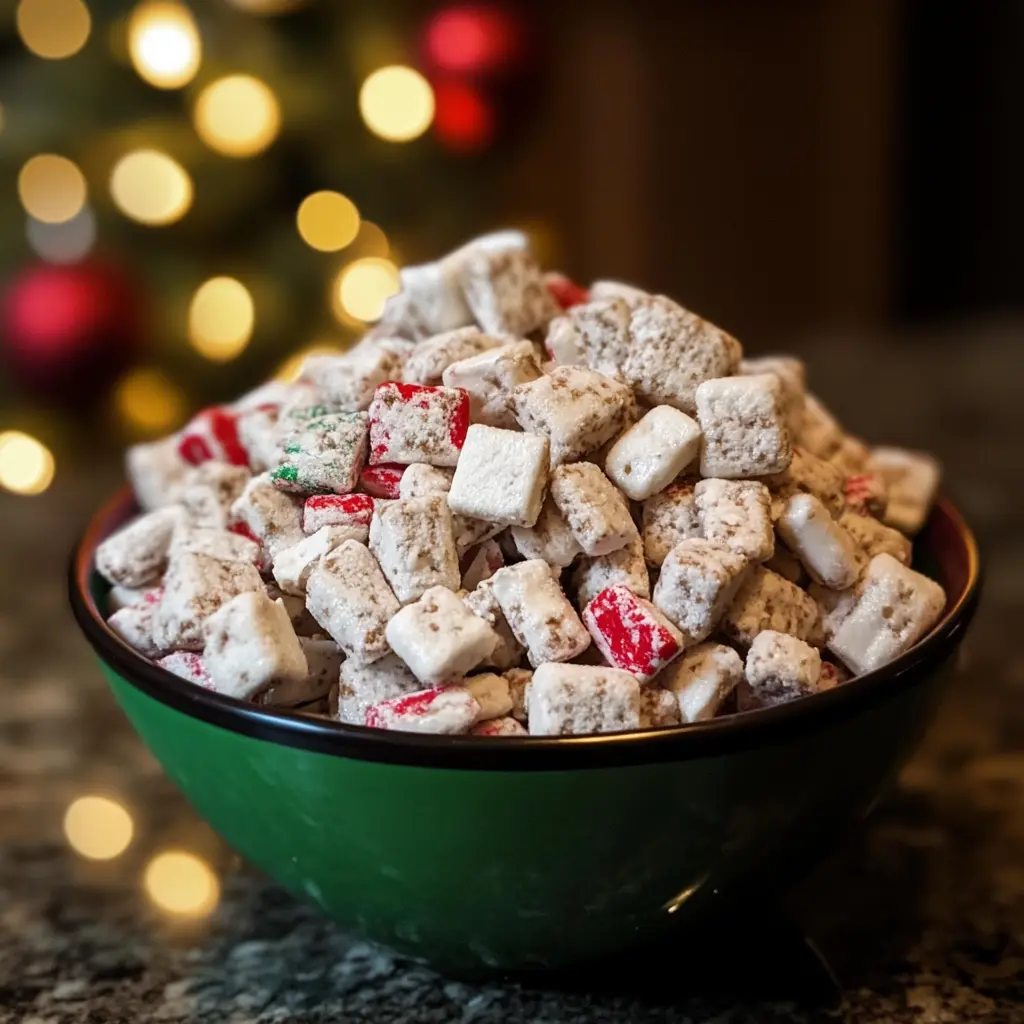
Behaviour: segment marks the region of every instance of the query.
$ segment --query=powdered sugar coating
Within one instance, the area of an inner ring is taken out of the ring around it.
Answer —
[[[617,669],[580,665],[542,664],[536,670],[530,685],[527,706],[530,735],[572,735],[615,732],[638,729],[640,725],[640,686],[631,674]]]
[[[320,559],[346,540],[358,540],[359,530],[344,526],[325,526],[315,533],[288,547],[280,550],[274,560],[273,569],[274,578],[284,593],[299,596],[305,595],[309,575]]]
[[[722,619],[722,630],[727,637],[742,647],[749,647],[758,634],[767,629],[789,634],[819,646],[822,638],[819,610],[815,602],[805,591],[762,566],[755,566],[747,576]]]
[[[210,690],[215,689],[202,656],[195,652],[175,651],[157,660],[156,664],[160,667],[183,679]]]
[[[131,587],[142,587],[158,579],[166,567],[171,541],[175,528],[185,520],[184,510],[179,506],[172,505],[142,515],[101,542],[96,549],[95,562],[97,571],[113,584]]]
[[[682,540],[702,536],[701,522],[695,499],[696,478],[688,477],[676,481],[661,492],[652,496],[643,502],[642,517],[642,535],[645,559],[651,566],[660,566],[672,548]]]
[[[864,554],[844,527],[832,518],[825,506],[811,494],[798,493],[787,500],[777,525],[780,536],[794,554],[798,557],[812,579],[821,584],[837,590],[843,590],[853,585],[867,561]]]
[[[161,440],[132,446],[127,451],[125,457],[126,474],[140,508],[147,512],[177,501],[180,495],[180,485],[190,465],[179,454],[177,437],[172,436]]]
[[[231,514],[233,518],[245,524],[264,546],[271,558],[280,550],[300,541],[304,535],[302,529],[302,507],[298,499],[277,489],[266,473],[252,478],[247,484],[242,494],[232,505]]]
[[[886,526],[871,516],[847,511],[840,517],[839,524],[852,538],[869,559],[878,554],[887,553],[903,564],[909,566],[912,556],[912,545],[910,539],[896,529]]]
[[[699,425],[687,415],[669,406],[659,406],[646,413],[639,422],[627,429],[611,448],[604,462],[606,474],[632,500],[642,501],[667,488],[700,452],[701,432]]]
[[[600,592],[610,586],[624,585],[640,598],[650,599],[650,580],[640,538],[636,537],[626,545],[610,554],[595,556],[582,556],[572,575],[572,582],[579,607],[583,608]]]
[[[461,686],[446,686],[416,692],[384,701],[369,708],[366,713],[365,725],[373,728],[388,729],[421,733],[454,734],[464,733],[476,722],[479,714],[479,705],[468,690]]]
[[[394,353],[383,347],[361,345],[351,352],[337,355],[326,354],[308,356],[300,371],[300,379],[314,384],[326,402],[338,411],[345,412],[367,411],[377,385],[398,377],[402,366],[402,360]]]
[[[459,277],[467,304],[480,327],[489,334],[508,334],[521,337],[543,327],[561,311],[545,286],[540,268],[528,250],[518,247],[493,250],[475,247],[460,260]]]
[[[371,664],[360,664],[351,659],[345,660],[341,666],[337,705],[337,720],[350,724],[365,725],[366,712],[371,706],[418,690],[421,685],[404,663],[395,654],[389,654]]]
[[[373,501],[369,495],[360,494],[335,495],[313,495],[306,498],[302,510],[302,530],[307,535],[313,535],[326,526],[336,526],[345,527],[352,531],[352,538],[363,542],[367,541],[369,524],[373,511]]]
[[[479,582],[474,590],[462,596],[467,607],[490,626],[498,637],[498,642],[491,653],[482,664],[502,670],[518,665],[522,659],[524,651],[505,618],[494,592],[492,577]]]
[[[251,476],[250,470],[246,467],[208,461],[188,471],[182,481],[180,500],[190,523],[195,526],[219,529],[225,529],[230,523],[230,508],[242,493]]]
[[[534,346],[529,341],[519,341],[497,347],[453,363],[444,369],[442,378],[445,386],[464,389],[469,395],[472,422],[507,429],[517,429],[517,422],[510,408],[510,400],[515,387],[540,378],[541,370],[536,358]]]
[[[708,540],[721,544],[752,562],[764,562],[774,554],[775,536],[772,523],[770,493],[764,485],[755,481],[740,481],[716,479],[704,479],[696,484],[694,494],[701,525],[701,534]]]
[[[655,682],[673,695],[676,700],[682,723],[688,723],[707,720],[715,717],[743,678],[743,661],[734,649],[722,644],[706,642],[690,648],[660,673]]]
[[[391,463],[407,464],[423,462],[439,466],[454,466],[458,461],[469,424],[469,398],[466,392],[458,389],[392,382],[386,382],[376,389],[369,410],[370,464]]]
[[[205,528],[183,524],[178,525],[173,534],[169,551],[171,559],[184,552],[202,553],[221,560],[247,562],[259,568],[262,560],[262,550],[259,543],[233,530]]]
[[[882,477],[888,487],[888,500],[884,520],[887,525],[894,527],[911,536],[917,533],[923,525],[936,496],[941,478],[941,467],[937,460],[926,453],[891,447],[879,447],[872,450],[868,465],[870,471]]]
[[[622,495],[594,463],[576,463],[557,466],[552,474],[550,490],[551,497],[583,551],[589,555],[602,555],[620,549],[640,535],[630,513],[629,506]]]
[[[746,376],[768,374],[773,374],[778,378],[781,390],[783,412],[792,438],[797,437],[802,428],[804,412],[806,384],[806,369],[802,361],[794,357],[777,355],[752,358],[743,358],[736,373]]]
[[[496,571],[504,566],[504,557],[498,544],[492,538],[481,543],[470,558],[462,575],[461,588],[467,591],[472,591],[482,582],[492,577]]]
[[[582,549],[551,496],[549,495],[534,526],[530,528],[511,527],[511,535],[519,553],[526,559],[540,559],[552,566],[562,568],[568,566],[582,553]]]
[[[319,406],[316,414],[308,418],[282,439],[278,464],[270,471],[270,478],[280,490],[301,494],[330,493],[346,494],[355,489],[367,452],[367,416],[361,412],[346,412],[319,414]]]
[[[522,736],[529,735],[525,727],[513,717],[505,716],[481,722],[469,729],[472,735],[489,737],[494,738]]]
[[[503,717],[511,713],[514,706],[508,681],[503,676],[493,673],[482,673],[467,677],[463,684],[477,702],[480,709],[477,715],[477,722]]]
[[[772,706],[817,692],[821,673],[821,658],[817,650],[796,637],[771,630],[764,630],[755,637],[747,654],[745,666],[745,678],[754,699],[760,706]]]
[[[630,306],[620,298],[592,300],[574,307],[567,312],[567,318],[579,336],[586,363],[592,369],[607,375],[612,376],[620,372],[627,357],[630,341],[629,327],[630,321]]]

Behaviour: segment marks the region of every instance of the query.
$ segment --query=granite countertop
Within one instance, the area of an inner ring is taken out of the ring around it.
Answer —
[[[841,337],[823,339],[807,352],[817,389],[852,428],[880,440],[932,447],[948,465],[949,490],[981,534],[988,561],[987,596],[965,651],[962,670],[921,750],[865,827],[795,892],[787,905],[793,920],[816,942],[840,979],[839,1006],[826,1010],[789,985],[783,969],[770,991],[650,992],[631,987],[550,991],[450,982],[350,938],[240,864],[184,803],[123,721],[65,607],[63,575],[69,546],[90,510],[116,483],[118,468],[63,469],[50,493],[35,499],[0,498],[2,588],[0,598],[0,1024],[198,1022],[483,1022],[812,1021],[1024,1021],[1024,655],[1017,639],[1024,606],[1024,534],[1021,530],[1023,403],[1018,396],[1020,344],[1013,330],[977,327],[928,338],[866,341]],[[186,923],[161,913],[146,897],[141,876],[151,857],[170,848],[202,857],[219,879],[220,901],[209,914]],[[102,863],[78,857],[63,835],[63,815],[75,797],[104,792],[126,806],[135,821],[135,839],[122,856]]]

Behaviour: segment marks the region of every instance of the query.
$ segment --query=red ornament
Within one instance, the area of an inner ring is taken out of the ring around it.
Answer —
[[[440,141],[450,150],[462,153],[478,152],[486,147],[493,138],[495,117],[493,107],[477,87],[465,82],[452,80],[435,83],[435,107],[434,130]]]
[[[516,61],[523,47],[523,34],[519,19],[501,4],[454,4],[435,13],[426,27],[423,44],[427,61],[441,71],[462,74],[491,74]]]
[[[133,363],[143,338],[142,299],[134,284],[118,269],[98,262],[88,261],[74,265],[31,264],[9,282],[0,307],[0,353],[16,386],[33,398],[84,408],[96,403],[120,374]]]

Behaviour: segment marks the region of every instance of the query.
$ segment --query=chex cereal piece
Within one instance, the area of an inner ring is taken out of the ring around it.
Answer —
[[[642,301],[651,298],[650,293],[632,285],[613,280],[597,280],[590,285],[589,294],[591,300],[607,300],[617,298],[624,300],[632,308]]]
[[[883,478],[878,473],[859,473],[846,478],[843,488],[846,509],[860,514],[884,518],[888,503],[888,487]]]
[[[370,546],[394,594],[403,605],[415,600],[431,587],[444,587],[450,590],[458,589],[461,579],[451,516],[444,498],[439,495],[420,498],[400,499],[375,512],[375,523]]]
[[[405,465],[389,463],[372,466],[364,466],[360,473],[360,486],[365,493],[379,499],[397,499],[400,495],[400,482],[407,468]]]
[[[355,541],[346,540],[321,559],[310,573],[306,586],[307,608],[315,619],[351,659],[361,664],[372,662],[390,653],[384,630],[389,620],[400,609],[400,604],[392,592],[376,560],[367,547]]]
[[[829,650],[854,672],[860,674],[878,668],[902,654],[926,634],[941,616],[946,602],[945,593],[939,584],[903,565],[890,555],[884,553],[874,556],[856,589],[856,599],[828,643]]]
[[[182,481],[190,465],[179,455],[177,438],[171,437],[158,441],[130,446],[125,455],[126,474],[140,508],[148,512],[178,501]]]
[[[501,610],[500,605],[494,593],[491,578],[481,581],[473,591],[460,595],[472,612],[488,624],[498,637],[498,642],[492,652],[482,664],[502,670],[518,665],[523,657],[523,648],[513,633]]]
[[[259,568],[262,560],[262,548],[259,542],[230,530],[199,527],[182,523],[174,530],[168,556],[173,558],[184,552],[202,553],[221,560],[247,562]]]
[[[886,526],[871,516],[848,511],[840,517],[839,524],[846,531],[865,554],[869,560],[878,554],[885,553],[889,554],[905,565],[910,565],[912,554],[911,540],[898,530]]]
[[[278,443],[279,437],[278,426],[279,406],[275,404],[267,404],[239,411],[237,415],[236,426],[240,442],[247,453],[249,469],[254,473],[262,473],[271,468],[278,461]]]
[[[699,425],[687,415],[669,406],[659,406],[646,413],[640,421],[631,427],[614,443],[604,462],[606,472],[610,479],[633,500],[642,501],[667,488],[700,453],[701,433]]]
[[[482,582],[493,576],[496,571],[504,566],[504,557],[498,544],[492,538],[480,544],[471,555],[462,574],[461,588],[467,591],[472,591]]]
[[[575,735],[633,730],[640,728],[640,685],[631,674],[617,669],[580,665],[542,664],[536,670],[530,685],[527,706],[530,735]]]
[[[652,566],[660,566],[672,548],[682,540],[702,536],[700,518],[695,499],[696,478],[688,477],[679,480],[643,502],[642,519],[642,536],[645,560]]]
[[[704,642],[689,649],[667,667],[654,681],[675,697],[682,723],[689,723],[713,719],[743,679],[743,661],[735,650],[722,644]]]
[[[304,536],[301,525],[302,507],[296,498],[279,490],[275,487],[268,474],[261,474],[252,478],[247,484],[242,494],[231,506],[231,517],[246,525],[252,533],[264,546],[271,558],[281,549],[300,541]]]
[[[775,538],[771,515],[771,497],[767,488],[759,482],[715,479],[705,479],[696,484],[694,495],[700,519],[702,536],[708,540],[722,544],[752,562],[766,561],[774,554]]]
[[[567,310],[575,306],[589,301],[589,293],[587,289],[577,284],[564,274],[554,271],[548,271],[543,274],[544,285],[562,310]]]
[[[470,729],[470,733],[477,736],[498,737],[524,736],[528,735],[527,729],[514,718],[508,716],[491,719],[481,722]]]
[[[157,660],[156,664],[160,667],[183,679],[211,690],[215,688],[207,670],[205,662],[201,655],[195,652],[175,651]]]
[[[352,538],[364,542],[368,539],[369,526],[374,507],[372,499],[368,494],[353,494],[339,495],[313,495],[306,498],[302,510],[302,530],[307,535],[315,534],[325,526],[337,526],[349,528]]]
[[[572,584],[575,590],[579,607],[583,608],[605,588],[622,584],[641,598],[650,599],[650,579],[644,556],[642,542],[637,536],[624,547],[605,555],[581,557],[578,565],[572,575]]]
[[[493,673],[483,673],[467,677],[462,683],[477,701],[480,707],[477,718],[477,722],[504,717],[513,711],[513,701],[508,681],[501,675]]]
[[[240,466],[248,466],[248,455],[239,439],[237,429],[237,414],[224,406],[207,408],[196,415],[182,431],[178,438],[178,451],[184,461],[192,465],[198,465],[205,461],[214,460]]]
[[[408,466],[399,484],[398,498],[411,499],[433,496],[446,496],[451,486],[451,482],[454,475],[454,468],[437,467],[422,463]]]
[[[742,377],[720,378],[703,382],[696,390],[697,415],[703,434],[701,457],[702,476],[735,479],[780,473],[788,467],[792,458],[791,441],[783,410],[781,385],[774,373]]]
[[[516,387],[512,392],[511,403],[517,420],[525,431],[546,436],[550,443],[551,467],[578,460],[595,451],[622,431],[631,419],[634,405],[630,390],[625,384],[592,370],[573,366],[560,366],[547,375]]]
[[[584,552],[589,555],[607,554],[625,546],[639,535],[625,498],[594,463],[575,463],[557,466],[552,473],[550,488],[551,497]]]
[[[204,554],[185,552],[171,560],[164,580],[163,593],[153,617],[154,642],[162,649],[203,649],[205,623],[219,608],[238,595],[251,591],[263,594],[263,583],[257,570],[250,563],[220,560]]]
[[[655,686],[640,686],[640,728],[664,728],[682,725],[679,705],[674,695],[670,692]]]
[[[146,601],[155,604],[161,589],[155,584],[135,588],[118,585],[113,586],[107,596],[106,607],[110,613]]]
[[[420,690],[421,684],[396,655],[390,654],[368,665],[361,665],[350,659],[344,661],[341,667],[338,693],[337,720],[350,724],[365,725],[366,711],[373,705]]]
[[[365,726],[375,728],[424,733],[455,734],[467,732],[479,716],[479,706],[467,688],[455,685],[423,690],[382,702],[369,708],[366,713]]]
[[[501,341],[484,333],[473,325],[440,334],[421,342],[406,361],[402,369],[401,378],[404,382],[435,386],[441,385],[444,371],[453,364],[499,346]],[[462,385],[445,383],[447,387],[457,387]]]
[[[799,559],[780,542],[776,542],[773,556],[764,562],[764,566],[790,582],[800,585],[805,581],[806,575],[804,568]]]
[[[846,503],[844,492],[845,480],[842,473],[832,464],[813,455],[799,447],[793,447],[791,463],[784,472],[763,477],[762,481],[779,500],[773,502],[773,518],[777,519],[784,505],[784,500],[793,494],[801,491],[814,495],[826,506],[832,516],[837,517],[842,513]]]
[[[454,466],[458,461],[469,424],[469,398],[466,392],[455,388],[432,387],[388,381],[377,388],[370,406],[370,465],[385,463],[407,464],[421,462],[441,466]]]
[[[477,355],[462,359],[447,366],[443,372],[443,384],[448,387],[464,389],[470,396],[471,421],[505,429],[516,429],[517,422],[508,405],[513,391],[518,386],[539,379],[541,372],[532,343],[524,340],[492,348]]]
[[[630,324],[631,345],[622,373],[640,399],[653,406],[670,405],[692,416],[696,411],[696,388],[704,381],[728,376],[737,368],[742,353],[739,342],[715,326],[662,296],[651,296],[638,301],[633,308]]]
[[[842,442],[843,432],[839,424],[822,402],[814,394],[807,392],[805,396],[802,426],[798,437],[793,439],[802,447],[820,459],[827,459],[838,450]]]
[[[747,559],[721,544],[699,538],[690,538],[679,543],[672,549],[662,565],[661,572],[653,591],[653,602],[682,633],[684,646],[691,646],[707,638],[730,605],[749,569]]]
[[[153,629],[154,612],[163,593],[159,590],[155,590],[137,603],[120,608],[107,618],[107,625],[123,640],[146,657],[155,658],[161,653],[161,646],[154,640]]]
[[[519,247],[502,250],[490,250],[476,247],[461,260],[459,273],[466,301],[480,327],[489,334],[509,334],[522,337],[547,324],[560,310],[545,286],[540,269],[530,252]]]
[[[461,678],[487,660],[498,642],[496,633],[451,590],[438,586],[428,589],[417,601],[407,605],[390,618],[386,631],[387,641],[422,684],[434,686]]]
[[[215,462],[206,462],[190,470],[182,482],[180,501],[186,511],[189,520],[194,526],[224,529],[229,525],[231,506],[240,496],[251,477],[251,471],[246,467],[236,466]]]
[[[818,605],[805,591],[762,566],[755,566],[745,579],[722,620],[722,630],[727,637],[743,647],[748,647],[759,633],[768,630],[790,634],[808,642],[817,643],[821,635],[821,626]]]
[[[683,637],[677,628],[650,602],[638,597],[624,585],[608,587],[596,596],[583,610],[582,619],[597,647],[611,665],[632,673],[642,682],[648,682],[683,650]]]
[[[387,300],[382,319],[383,325],[408,331],[414,338],[421,339],[471,324],[473,318],[464,298],[458,272],[458,265],[449,259],[420,265],[403,267],[399,272],[401,290]]]
[[[449,508],[456,513],[505,525],[529,527],[535,524],[540,514],[548,475],[548,438],[539,435],[498,429],[475,423],[469,428],[448,496]]]
[[[591,301],[574,307],[565,315],[579,335],[587,365],[592,369],[607,375],[612,376],[620,372],[626,359],[630,342],[629,328],[630,318],[630,308],[626,302],[618,298]]]
[[[782,407],[791,437],[796,438],[802,429],[806,386],[806,370],[802,361],[794,357],[784,356],[767,356],[755,358],[745,358],[741,360],[737,373],[745,376],[767,374],[774,374],[779,380],[782,393]]]
[[[142,587],[160,578],[167,564],[168,553],[175,528],[186,519],[182,507],[173,505],[149,512],[135,519],[99,544],[96,550],[95,561],[97,571],[111,583],[131,587]]]
[[[822,633],[827,644],[850,612],[856,606],[857,592],[854,587],[840,592],[812,582],[807,589],[809,594],[818,606]]]
[[[745,678],[754,699],[760,706],[772,706],[818,692],[821,673],[821,659],[818,650],[794,636],[771,630],[763,630],[753,641],[747,654],[745,666]]]
[[[571,564],[582,551],[568,524],[549,495],[534,526],[530,528],[512,527],[511,533],[517,549],[525,559],[541,559],[552,566],[565,567]]]
[[[294,707],[316,701],[326,696],[338,680],[343,658],[341,650],[333,640],[309,638],[299,636],[298,641],[307,665],[307,674],[302,680],[292,678],[278,682],[262,694],[262,704],[274,707]]]
[[[380,346],[360,346],[348,353],[336,355],[330,354],[310,355],[303,363],[300,373],[300,379],[313,383],[328,404],[339,412],[364,412],[369,406],[377,386],[400,375],[403,361],[392,352]]]
[[[550,567],[542,560],[532,559],[501,569],[483,585],[490,587],[514,636],[527,649],[530,662],[534,667],[545,662],[566,661],[581,654],[590,644],[590,635],[562,591]]]
[[[296,596],[305,595],[309,576],[320,559],[346,540],[359,540],[354,534],[360,532],[344,526],[325,526],[315,533],[286,548],[280,549],[275,556],[272,569],[274,578],[284,593]]]
[[[823,503],[811,494],[797,493],[788,499],[777,524],[778,533],[791,551],[798,557],[813,580],[832,589],[843,590],[853,585],[865,564],[865,557],[847,530],[831,516]]]
[[[546,356],[557,366],[586,366],[586,354],[583,343],[583,339],[575,323],[566,314],[553,318],[548,325],[544,345]]]
[[[917,533],[924,524],[936,496],[941,478],[941,467],[937,460],[926,453],[890,447],[880,447],[872,449],[868,467],[870,471],[882,477],[888,488],[888,502],[884,519],[887,525],[894,527],[911,536]]]
[[[511,715],[518,721],[524,723],[528,721],[527,704],[528,693],[533,674],[533,670],[518,668],[512,668],[503,673],[504,677],[508,683],[513,705]]]
[[[870,450],[864,442],[849,434],[845,434],[842,439],[838,448],[829,458],[829,462],[842,473],[843,477],[855,475],[865,472],[870,456]]]
[[[278,489],[303,494],[330,492],[345,494],[355,489],[367,451],[367,419],[365,413],[338,412],[326,414],[310,419],[282,442],[280,462],[269,474]]]

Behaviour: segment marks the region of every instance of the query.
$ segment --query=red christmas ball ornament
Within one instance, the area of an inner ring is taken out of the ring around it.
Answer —
[[[35,399],[83,408],[95,403],[123,370],[132,365],[142,340],[143,305],[141,295],[132,281],[120,269],[94,260],[61,267],[43,263],[27,266],[8,283],[0,305],[0,354],[16,387]]]

